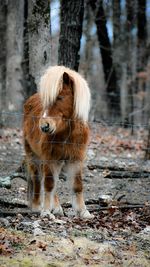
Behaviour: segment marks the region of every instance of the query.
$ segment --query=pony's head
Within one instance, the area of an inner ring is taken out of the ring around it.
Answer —
[[[64,130],[68,124],[68,121],[72,120],[79,119],[85,122],[88,120],[88,116],[90,107],[90,91],[86,81],[79,74],[72,70],[63,66],[56,66],[54,67],[50,67],[41,78],[39,91],[43,108],[42,115],[39,122],[39,126],[43,132],[54,133],[60,132]]]

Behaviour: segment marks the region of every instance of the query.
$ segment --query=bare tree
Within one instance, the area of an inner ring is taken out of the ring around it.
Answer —
[[[5,108],[6,104],[6,33],[5,35],[6,29],[7,11],[7,6],[6,1],[2,0],[0,0],[0,7],[1,5],[0,12],[0,37],[1,35],[0,42],[1,51],[0,56],[0,109],[2,112]],[[2,123],[2,114],[0,114],[0,126]]]
[[[90,4],[93,10],[95,17],[95,21],[97,28],[97,32],[102,60],[105,78],[106,86],[106,91],[108,96],[108,102],[109,116],[112,117],[115,115],[119,116],[120,114],[120,94],[119,89],[117,85],[117,81],[116,72],[114,67],[112,53],[112,49],[108,34],[106,23],[107,22],[103,5],[103,1],[101,0],[90,0]]]
[[[7,12],[7,29],[6,33],[7,43],[6,47],[7,51],[6,70],[7,74],[6,81],[7,99],[8,109],[12,111],[19,110],[20,110],[22,104],[20,100],[20,97],[21,98],[23,102],[22,90],[22,86],[21,82],[22,76],[22,71],[21,64],[22,60],[23,36],[23,15],[22,17],[23,9],[23,0],[11,0],[13,1],[8,1]]]
[[[146,0],[138,0],[137,13],[137,33],[138,51],[138,56],[137,54],[138,62],[138,71],[142,71],[145,67],[146,66],[146,62],[147,58],[145,57],[146,55],[145,51],[146,53],[147,35],[147,29],[146,12]]]
[[[33,94],[37,89],[39,78],[41,73],[45,67],[45,66],[50,65],[50,34],[49,30],[50,20],[50,6],[49,1],[45,0],[35,0],[28,1],[30,0],[24,0],[24,58],[22,63],[23,65],[24,81],[23,79],[24,89],[24,97],[26,98]]]
[[[147,143],[146,147],[145,158],[146,160],[150,160],[150,123],[149,121],[148,128],[148,132]]]
[[[81,66],[83,70],[84,76],[86,78],[88,78],[89,75],[92,75],[91,70],[91,65],[90,67],[92,60],[92,50],[94,46],[95,40],[94,41],[92,37],[91,39],[91,31],[93,27],[93,16],[90,6],[88,4],[88,0],[86,0],[85,3],[84,20],[84,28],[83,33],[85,37],[84,55],[84,58],[85,64]]]
[[[64,65],[73,69],[77,71],[78,71],[79,63],[80,55],[79,57],[80,43],[82,32],[82,28],[84,9],[84,0],[61,0],[61,4],[60,25],[60,35],[59,39],[58,60],[58,64],[60,65]]]
[[[122,39],[121,16],[121,4],[120,0],[112,0],[113,16],[113,60],[115,67],[117,79],[118,87],[120,86],[121,73],[122,55]]]
[[[135,57],[136,50],[134,53],[135,40],[135,36],[133,36],[133,30],[135,26],[136,20],[136,12],[133,11],[136,10],[135,1],[131,2],[130,0],[126,0],[126,5],[125,12],[123,15],[126,19],[123,24],[122,22],[121,37],[122,46],[121,67],[121,104],[122,122],[124,126],[125,127],[129,127],[130,123],[133,125],[133,119],[134,119],[133,115],[134,101],[133,97],[135,82],[136,72],[135,74],[136,68],[133,67],[136,63],[136,55]]]

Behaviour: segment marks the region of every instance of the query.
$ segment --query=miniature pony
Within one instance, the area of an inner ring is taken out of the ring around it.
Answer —
[[[93,217],[86,208],[84,201],[83,194],[82,174],[83,162],[85,158],[89,135],[89,128],[87,123],[90,106],[90,91],[86,81],[76,72],[63,66],[55,66],[47,69],[40,81],[39,92],[30,97],[26,102],[24,106],[24,120],[23,124],[24,142],[27,166],[30,178],[28,184],[32,183],[30,202],[32,210],[40,210],[42,216],[48,216],[53,219],[55,214],[63,215],[63,211],[56,193],[56,185],[61,169],[65,167],[65,171],[67,174],[72,190],[72,205],[76,213],[79,217],[88,219]]]

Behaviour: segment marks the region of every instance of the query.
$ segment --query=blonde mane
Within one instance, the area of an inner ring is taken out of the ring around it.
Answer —
[[[45,108],[54,103],[59,93],[63,88],[63,76],[64,72],[66,72],[72,80],[74,85],[74,102],[75,116],[81,119],[85,122],[89,119],[88,118],[90,107],[90,101],[91,97],[90,94],[90,90],[87,83],[83,77],[78,73],[70,69],[63,66],[55,66],[53,67],[49,67],[41,78],[39,91],[41,98],[44,109]]]

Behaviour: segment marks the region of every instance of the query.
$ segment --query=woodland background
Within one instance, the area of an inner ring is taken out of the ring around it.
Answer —
[[[81,72],[89,82],[92,94],[92,104],[90,120],[99,122],[104,121],[109,124],[114,123],[118,123],[126,127],[130,127],[136,125],[148,125],[150,110],[150,0],[144,0],[78,0],[74,1],[70,0],[53,0],[49,1],[45,0],[0,0],[0,44],[1,48],[0,59],[0,121],[1,125],[17,125],[21,120],[22,107],[25,100],[37,90],[40,76],[48,65],[63,64]]]
[[[0,0],[0,131],[0,265],[6,267],[46,267],[50,266],[61,267],[67,266],[116,267],[150,267],[150,261],[150,124],[149,120],[150,114],[150,0],[14,0]],[[23,104],[28,97],[37,91],[41,74],[47,67],[56,64],[62,64],[78,71],[87,79],[91,89],[92,97],[92,105],[90,115],[91,139],[88,147],[84,175],[85,198],[87,207],[95,216],[92,221],[84,221],[74,216],[71,206],[67,180],[64,173],[59,176],[58,191],[65,215],[52,221],[47,218],[43,219],[28,208],[27,197],[27,175],[22,164],[24,153],[22,137],[22,126]]]

